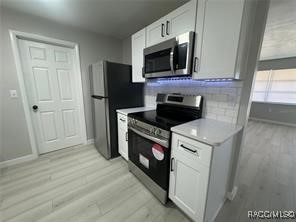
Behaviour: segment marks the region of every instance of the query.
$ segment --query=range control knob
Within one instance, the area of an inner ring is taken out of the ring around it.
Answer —
[[[160,129],[156,129],[155,131],[155,135],[160,135],[161,134],[161,130]]]
[[[155,132],[155,128],[151,127],[149,131],[150,131],[150,134],[154,134]]]

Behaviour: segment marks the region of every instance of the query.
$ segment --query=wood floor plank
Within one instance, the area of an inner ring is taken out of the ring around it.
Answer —
[[[44,193],[48,191],[64,184],[66,184],[82,177],[86,177],[84,178],[88,183],[89,181],[85,175],[90,174],[92,173],[90,172],[96,171],[95,173],[101,172],[100,170],[104,169],[109,166],[110,170],[115,169],[116,169],[122,166],[122,164],[120,163],[116,163],[112,165],[106,164],[106,162],[101,162],[97,164],[93,166],[91,166],[95,168],[90,168],[84,169],[77,171],[73,174],[68,175],[54,180],[53,179],[49,182],[40,186],[33,186],[29,189],[24,190],[26,191],[21,192],[17,192],[13,194],[3,195],[2,209],[3,208],[5,208],[24,200],[36,195]]]
[[[118,206],[111,211],[110,211],[95,221],[98,222],[106,222],[123,221],[129,216],[139,209],[142,206],[148,201],[152,198],[151,193],[148,193],[150,192],[143,188],[134,195],[125,201],[124,204]]]
[[[109,184],[104,186],[97,190],[93,192],[89,193],[81,198],[74,201],[62,207],[57,209],[50,214],[42,218],[40,218],[39,222],[44,222],[61,221],[61,220],[65,221],[69,218],[75,215],[75,212],[88,207],[98,202],[103,201],[104,201],[111,196],[118,190],[122,192],[128,187],[135,183],[135,179],[130,173],[126,173],[128,174],[123,175],[118,178],[116,178]]]
[[[38,222],[92,222],[96,221],[155,222],[185,222],[190,221],[174,204],[162,205],[128,170],[127,163],[121,158],[109,160],[104,159],[92,145],[82,146],[80,145],[42,155],[36,160],[1,169],[0,174],[0,221]],[[296,128],[253,121],[249,121],[238,173],[238,193],[234,201],[227,201],[216,218],[215,222],[241,222],[252,221],[247,216],[248,210],[266,209],[271,210],[296,210]]]
[[[52,210],[52,202],[50,201],[41,204],[29,210],[24,212],[24,213],[12,218],[6,221],[9,222],[32,222],[41,217],[51,212]]]

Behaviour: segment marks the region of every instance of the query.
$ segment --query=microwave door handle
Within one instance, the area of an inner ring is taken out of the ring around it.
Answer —
[[[176,73],[175,72],[174,64],[175,50],[175,45],[171,48],[170,57],[170,66],[172,74]]]

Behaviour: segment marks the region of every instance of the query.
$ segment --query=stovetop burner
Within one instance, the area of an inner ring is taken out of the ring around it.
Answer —
[[[129,117],[152,125],[169,131],[171,127],[185,123],[196,119],[201,118],[202,110],[202,96],[186,96],[171,94],[158,94],[157,99],[157,106],[156,110],[148,111],[133,113],[129,114]]]
[[[153,111],[146,111],[134,113],[129,114],[129,117],[142,121],[166,130],[170,130],[171,127],[190,121],[195,119],[196,118],[192,119],[185,118],[180,115],[178,119],[171,118],[160,115],[159,116],[156,110],[151,110]]]

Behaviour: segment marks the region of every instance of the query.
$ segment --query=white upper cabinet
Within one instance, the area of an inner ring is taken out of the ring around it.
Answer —
[[[146,46],[146,30],[145,28],[132,35],[132,81],[135,82],[145,82],[145,77],[144,79],[142,75],[143,59],[143,50]]]
[[[165,25],[166,21],[164,16],[163,18],[160,19],[146,27],[146,33],[147,47],[154,45],[163,41],[166,39],[165,30]]]
[[[190,31],[194,31],[195,27],[196,5],[197,1],[195,0],[191,0],[191,1],[178,8],[169,14],[167,15],[166,19],[165,30],[165,34],[171,38],[175,37],[179,35]]]
[[[166,40],[172,38],[189,31],[194,31],[195,27],[195,23],[196,7],[197,0],[191,0],[191,1],[178,8],[150,25],[146,27],[146,33],[147,47],[151,46]]]
[[[198,7],[196,23],[196,33],[195,52],[193,76],[194,79],[228,78],[238,78],[236,74],[239,64],[240,52],[239,48],[242,23],[245,1],[241,0],[232,1],[228,0],[198,0]]]

